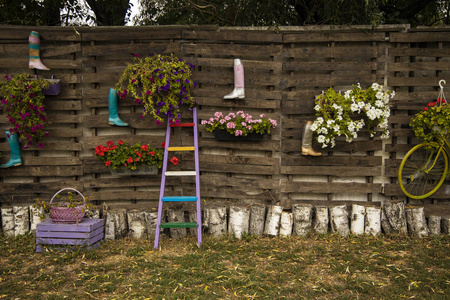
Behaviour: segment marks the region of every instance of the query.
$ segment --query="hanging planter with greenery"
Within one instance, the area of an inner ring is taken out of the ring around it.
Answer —
[[[190,109],[196,104],[191,95],[191,88],[198,85],[191,79],[194,66],[172,55],[151,55],[142,60],[136,53],[134,59],[135,63],[127,66],[120,79],[116,85],[116,89],[120,98],[124,99],[129,95],[134,99],[135,103],[142,105],[144,109],[143,117],[148,114],[156,118],[156,122],[159,126],[166,116],[170,122],[178,123],[181,117],[180,110],[184,104]]]
[[[309,128],[317,134],[317,141],[322,144],[323,148],[330,146],[333,148],[336,143],[336,138],[344,135],[347,142],[351,142],[358,137],[358,133],[362,128],[366,128],[370,132],[370,137],[374,137],[377,133],[374,129],[378,128],[381,132],[380,136],[382,140],[389,138],[388,121],[390,114],[389,100],[394,97],[395,92],[388,91],[384,91],[382,86],[374,82],[369,88],[363,90],[360,85],[353,85],[353,89],[347,91],[343,94],[335,91],[331,88],[327,91],[317,96],[315,100],[316,119]],[[363,117],[358,116],[363,114]]]
[[[0,90],[2,97],[0,108],[7,117],[10,124],[9,134],[18,134],[24,149],[36,144],[41,148],[45,145],[41,142],[49,134],[43,129],[48,123],[44,105],[44,97],[43,90],[49,87],[48,81],[41,79],[36,79],[30,80],[30,74],[22,73],[13,78],[6,75],[4,81],[0,82]]]

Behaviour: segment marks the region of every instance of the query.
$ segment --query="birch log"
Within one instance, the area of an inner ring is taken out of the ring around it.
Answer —
[[[293,213],[289,212],[282,212],[280,222],[280,226],[279,235],[282,236],[288,236],[292,235],[293,227],[293,223],[294,219],[293,217]]]
[[[442,217],[442,233],[445,234],[450,234],[450,217],[448,216],[444,216],[446,217]]]
[[[365,209],[366,212],[365,217],[365,234],[371,234],[375,236],[381,234],[381,208],[378,207],[368,206]]]
[[[29,210],[28,206],[13,206],[14,222],[14,236],[24,235],[28,233],[29,231],[30,221],[29,214]]]
[[[109,210],[106,212],[105,227],[105,240],[113,240],[123,238],[127,233],[127,232],[126,209],[115,209],[113,210]]]
[[[337,205],[339,206],[334,206],[330,208],[330,220],[332,232],[337,233],[344,237],[348,236],[349,232],[349,225],[348,214],[346,205]]]
[[[184,210],[179,208],[171,208],[167,209],[167,214],[168,222],[173,222],[178,223],[185,222],[185,217]],[[170,228],[169,233],[170,231],[170,236],[175,239],[182,238],[187,236],[187,232],[186,228]]]
[[[266,211],[266,207],[263,205],[252,205],[250,208],[250,218],[249,233],[253,235],[262,235],[264,232],[265,217]]]
[[[276,205],[272,205],[268,207],[265,223],[264,228],[264,234],[266,235],[273,236],[277,236],[279,231],[281,215],[283,211],[283,207],[281,206]]]
[[[403,202],[394,202],[388,201],[384,203],[382,211],[382,228],[386,234],[406,234],[408,233],[406,220],[405,207]]]
[[[409,208],[405,208],[406,213],[406,217],[409,233],[416,237],[425,237],[429,235],[429,231],[427,225],[424,212],[424,207],[407,207]]]
[[[249,227],[250,211],[247,207],[232,205],[234,206],[230,206],[229,223],[228,228],[228,232],[235,237],[240,239],[244,233],[249,233]]]
[[[315,217],[313,220],[313,227],[315,232],[321,234],[325,234],[328,232],[329,222],[329,211],[327,206],[316,206],[315,209]]]
[[[14,224],[14,219],[13,208],[11,207],[4,207],[6,208],[1,208],[2,226],[3,233],[5,236],[9,236],[14,237],[15,234],[14,229],[15,225]]]
[[[44,215],[44,210],[42,207],[38,208],[36,208],[32,205],[29,206],[30,216],[30,231],[35,232],[37,224],[41,223],[42,221],[41,216]]]
[[[138,239],[147,238],[147,229],[145,216],[145,212],[140,210],[134,209],[132,209],[127,212],[128,234],[131,238]]]
[[[351,221],[350,227],[353,234],[358,235],[364,234],[365,230],[365,221],[366,207],[362,205],[354,204],[352,204]]]
[[[192,210],[190,211],[189,212],[189,222],[197,223],[197,215],[196,211]],[[190,227],[189,232],[192,236],[197,236],[198,234],[198,228],[191,228]]]
[[[156,230],[157,219],[158,213],[157,211],[144,211],[145,221],[146,225],[147,237],[149,240],[154,238]]]
[[[219,206],[212,208],[208,208],[207,219],[208,217],[208,231],[210,235],[214,237],[218,237],[226,234],[227,232],[227,207],[223,206]]]
[[[298,236],[304,236],[309,233],[312,229],[313,211],[313,205],[309,204],[294,204],[292,208],[293,218],[294,219],[293,230],[294,234]]]
[[[441,233],[441,223],[442,217],[440,216],[430,216],[428,219],[428,226],[430,235],[440,235]]]

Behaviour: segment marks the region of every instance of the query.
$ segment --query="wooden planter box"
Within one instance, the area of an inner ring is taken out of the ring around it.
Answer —
[[[84,218],[79,224],[58,224],[53,222],[49,219],[37,225],[36,230],[36,252],[41,252],[50,249],[64,252],[69,251],[77,246],[76,249],[82,248],[86,250],[94,249],[100,246],[104,236],[104,219],[88,219]]]
[[[215,137],[216,140],[221,141],[259,141],[263,140],[264,135],[256,133],[250,133],[246,136],[236,136],[229,133],[228,131],[219,129],[221,130],[216,130],[214,131]]]
[[[128,168],[123,167],[120,169],[114,169],[110,168],[110,171],[112,175],[124,176],[137,175],[154,175],[158,174],[158,167],[155,165],[139,165],[136,170],[132,170]]]

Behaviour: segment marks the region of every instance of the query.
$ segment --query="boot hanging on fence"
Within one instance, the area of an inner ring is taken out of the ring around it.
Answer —
[[[245,98],[244,81],[244,68],[242,64],[240,59],[234,59],[234,89],[231,93],[224,96],[223,99],[234,99],[236,98],[241,99]]]
[[[123,122],[120,118],[118,114],[118,96],[116,90],[112,88],[110,88],[109,93],[109,97],[108,101],[109,107],[109,123],[110,125],[123,126],[128,126],[128,123]]]
[[[315,151],[312,147],[312,142],[313,132],[310,128],[311,124],[312,126],[312,121],[307,121],[304,127],[302,139],[302,155],[320,156],[323,154]]]
[[[40,56],[40,35],[39,33],[35,31],[31,31],[29,38],[29,68],[32,69],[46,70],[50,70],[49,68],[44,65],[41,61]]]
[[[22,160],[20,154],[20,146],[17,134],[10,134],[9,131],[5,131],[6,136],[8,141],[11,152],[11,155],[9,160],[6,164],[0,165],[0,168],[8,168],[14,166],[18,166],[22,164]]]

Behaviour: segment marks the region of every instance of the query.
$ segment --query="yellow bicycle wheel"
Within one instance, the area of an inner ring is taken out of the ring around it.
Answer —
[[[448,166],[448,156],[444,148],[440,150],[441,146],[437,143],[432,142],[430,143],[422,143],[412,148],[403,159],[400,165],[398,173],[398,179],[401,190],[410,198],[417,199],[422,199],[430,196],[438,190],[446,178]]]

